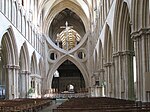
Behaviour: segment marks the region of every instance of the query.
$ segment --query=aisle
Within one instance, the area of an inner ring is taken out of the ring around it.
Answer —
[[[54,112],[52,110],[56,108],[58,107],[56,106],[58,106],[67,100],[68,99],[59,99],[55,100],[51,103],[53,104],[48,107],[38,112]]]

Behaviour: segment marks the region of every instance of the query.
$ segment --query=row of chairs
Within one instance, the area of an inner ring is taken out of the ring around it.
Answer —
[[[44,99],[22,99],[6,100],[0,100],[0,112],[39,112],[37,111],[41,110],[46,107],[52,104],[52,100],[50,99],[46,99],[42,98]]]
[[[53,109],[53,112],[150,112],[150,103],[145,103],[139,102],[128,100],[119,99],[104,97],[89,97],[85,98],[73,98],[65,102],[59,106],[55,109]]]

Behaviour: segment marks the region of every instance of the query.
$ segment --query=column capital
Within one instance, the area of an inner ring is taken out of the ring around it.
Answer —
[[[125,50],[127,51],[123,51],[123,55],[129,55],[134,56],[135,54],[135,52],[130,50]]]
[[[97,72],[100,73],[105,72],[105,71],[102,67],[100,70],[99,68]]]
[[[3,65],[3,68],[10,69],[14,69],[19,70],[20,68],[20,66],[18,65],[6,64],[8,65]]]
[[[118,51],[118,52],[113,53],[113,57],[118,57],[123,55],[123,52],[122,51]]]
[[[130,55],[134,56],[135,54],[135,52],[130,50],[124,50],[126,51],[121,51],[113,53],[113,57],[117,57],[125,55]]]
[[[98,75],[99,73],[98,72],[94,72],[93,75],[94,76]]]
[[[113,64],[110,62],[108,62],[104,64],[104,67],[109,67]]]
[[[21,74],[25,74],[23,75],[28,74],[26,75],[32,74],[27,70],[23,70],[19,73]]]
[[[145,35],[150,34],[150,28],[142,28],[137,31],[133,31],[131,34],[131,38],[135,41],[137,38],[141,38],[142,35]]]

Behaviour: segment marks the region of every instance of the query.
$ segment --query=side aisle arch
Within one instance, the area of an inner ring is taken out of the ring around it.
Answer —
[[[127,3],[122,0],[118,0],[116,3],[115,12],[115,16],[113,17],[117,18],[114,20],[114,31],[113,29],[114,35],[113,34],[114,40],[114,42],[113,40],[114,46],[113,59],[114,63],[115,79],[116,84],[115,85],[115,95],[117,98],[134,99],[134,83],[133,66],[133,57],[134,55],[133,42],[130,35],[131,31],[130,20],[130,15]]]
[[[107,96],[114,97],[114,76],[113,76],[114,74],[112,70],[113,66],[113,61],[112,57],[113,53],[113,47],[112,36],[110,28],[108,25],[109,24],[106,24],[105,29],[104,40],[105,38],[104,43],[104,69],[105,71],[104,80],[106,83],[106,93],[105,93]]]
[[[136,68],[136,81],[137,79],[136,88],[136,96],[137,100],[147,102],[145,101],[149,101],[148,96],[150,95],[148,91],[147,93],[146,86],[146,85],[149,86],[148,83],[149,82],[145,82],[146,80],[147,79],[145,74],[150,72],[150,57],[149,59],[150,53],[149,47],[150,37],[150,21],[149,14],[150,16],[149,4],[149,0],[132,0],[131,4],[133,7],[132,6],[131,10],[132,30],[131,36],[134,41],[135,49]],[[147,61],[144,61],[145,60]]]
[[[35,51],[34,51],[31,57],[31,63],[30,67],[31,73],[29,79],[29,88],[33,89],[32,99],[33,98],[39,97],[40,94],[41,96],[41,77],[39,73],[38,74],[39,68],[38,67],[36,54]]]
[[[37,60],[35,52],[33,52],[31,59],[31,74],[37,74],[37,67],[38,69],[37,64]]]
[[[9,99],[17,98],[18,96],[18,91],[17,86],[19,85],[15,82],[18,82],[18,74],[19,64],[18,57],[18,53],[15,37],[12,27],[9,27],[4,34],[2,38],[1,45],[1,54],[2,64],[1,68],[2,70],[2,74],[1,74],[4,78],[3,85],[5,86],[6,92],[6,98]]]
[[[21,98],[25,98],[27,97],[27,93],[29,88],[29,79],[28,81],[30,72],[29,59],[29,54],[26,42],[24,42],[21,48],[20,53],[19,64],[20,68],[18,78],[19,79],[18,82],[19,96]]]

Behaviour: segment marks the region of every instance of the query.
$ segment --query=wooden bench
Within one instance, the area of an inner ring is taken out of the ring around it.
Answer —
[[[20,111],[26,112],[30,111],[31,112],[35,112],[42,109],[47,106],[51,104],[52,102],[52,100],[48,99],[17,99],[13,100],[1,100],[0,103],[0,112],[22,112]]]
[[[57,112],[150,112],[150,103],[142,103],[142,102],[140,103],[135,101],[119,99],[103,97],[96,97],[94,98],[78,98],[70,99],[70,100],[65,102],[59,106],[55,109],[52,111]]]

